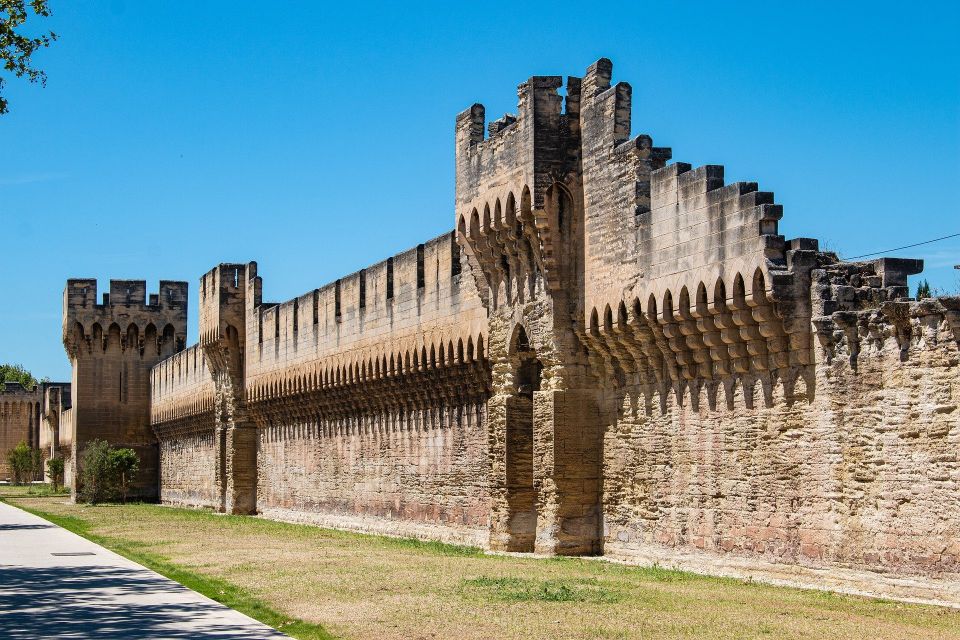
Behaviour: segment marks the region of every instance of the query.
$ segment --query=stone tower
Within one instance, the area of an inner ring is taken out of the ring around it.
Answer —
[[[145,280],[110,280],[110,293],[104,293],[101,305],[97,303],[97,283],[95,279],[69,279],[64,293],[63,308],[63,343],[72,365],[73,415],[67,476],[75,496],[78,485],[78,460],[86,445],[94,439],[104,439],[116,446],[131,447],[140,457],[140,470],[131,487],[131,494],[144,499],[156,499],[158,495],[158,448],[150,424],[150,369],[159,361],[183,349],[186,341],[187,282],[160,281],[159,294],[151,294],[147,301]]]
[[[557,94],[563,79],[558,76],[532,77],[518,88],[518,113],[491,122],[484,137],[485,108],[477,104],[457,117],[456,225],[489,317],[489,353],[492,369],[492,395],[487,404],[491,468],[490,547],[507,550],[567,554],[592,554],[600,551],[601,433],[596,385],[587,372],[589,363],[577,340],[575,318],[582,316],[584,270],[583,183],[581,163],[581,78],[568,78],[565,98]],[[662,165],[670,151],[657,149],[648,161],[654,166]],[[603,71],[592,68],[585,81],[588,89],[599,82]],[[606,120],[615,121],[617,114],[607,114]]]
[[[245,264],[220,264],[201,278],[200,308],[200,345],[214,383],[215,414],[217,418],[215,433],[216,461],[216,484],[219,496],[218,511],[237,514],[251,514],[256,512],[257,449],[256,428],[247,411],[246,404],[244,365],[244,347],[246,339],[247,311],[246,298],[250,297],[253,303],[260,304],[260,280],[256,273],[256,262]]]

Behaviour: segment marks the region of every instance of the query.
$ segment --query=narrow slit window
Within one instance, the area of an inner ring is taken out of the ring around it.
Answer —
[[[424,245],[420,243],[417,247],[417,288],[420,289],[425,287],[425,276],[424,253]]]
[[[366,305],[366,270],[361,270],[359,274],[359,309],[365,309]]]
[[[456,276],[461,274],[461,266],[460,247],[456,239],[456,232],[451,232],[450,241],[451,239],[451,276]]]
[[[387,259],[387,271],[386,294],[386,300],[392,300],[394,296],[394,272],[393,257]]]
[[[299,299],[294,299],[293,304],[293,332],[298,333]]]
[[[338,279],[335,283],[335,318],[337,322],[341,321],[341,281]]]

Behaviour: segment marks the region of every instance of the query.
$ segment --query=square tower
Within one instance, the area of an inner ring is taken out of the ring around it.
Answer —
[[[103,439],[115,446],[129,447],[136,451],[140,460],[140,471],[131,486],[131,495],[144,499],[156,499],[158,495],[158,448],[150,424],[150,369],[159,361],[183,349],[186,341],[187,299],[188,286],[186,282],[160,281],[159,294],[146,295],[146,282],[141,280],[110,280],[110,293],[104,293],[101,303],[97,304],[97,281],[93,279],[69,279],[64,291],[63,310],[63,343],[72,365],[73,410],[72,433],[61,439],[71,443],[69,453],[65,451],[67,472],[74,498],[79,487],[79,463],[83,450],[92,440]]]

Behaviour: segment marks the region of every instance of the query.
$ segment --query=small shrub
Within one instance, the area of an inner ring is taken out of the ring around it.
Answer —
[[[42,453],[37,449],[30,448],[25,441],[21,441],[19,444],[8,452],[8,463],[12,473],[14,484],[22,484],[31,481],[42,469]]]
[[[61,457],[55,457],[47,460],[47,469],[53,488],[55,492],[59,489],[62,484],[64,475],[65,465],[64,459]]]
[[[139,460],[135,451],[128,448],[115,448],[103,440],[93,440],[86,446],[81,454],[78,499],[93,504],[120,499],[125,502],[128,495],[130,484],[139,468]]]
[[[923,280],[918,283],[915,299],[920,300],[931,297],[931,288],[927,280]]]

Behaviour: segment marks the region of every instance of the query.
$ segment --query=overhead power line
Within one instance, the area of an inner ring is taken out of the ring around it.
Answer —
[[[866,257],[898,251],[904,249],[915,247],[928,244],[939,241],[956,237],[960,237],[960,233],[956,233],[949,235],[921,242],[890,249],[864,254],[847,258],[847,257],[842,258],[845,260],[854,260],[860,258]]]

